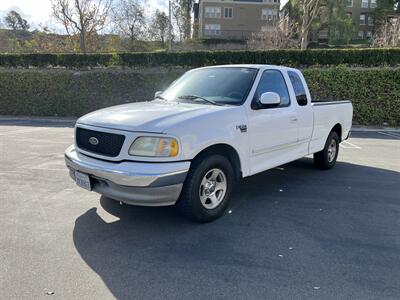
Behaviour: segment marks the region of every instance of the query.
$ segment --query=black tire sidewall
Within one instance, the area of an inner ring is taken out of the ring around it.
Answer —
[[[335,165],[339,152],[339,138],[337,133],[335,132],[331,132],[326,142],[324,150],[324,160],[327,168],[331,168]],[[329,146],[333,138],[334,139],[336,140],[336,151],[335,158],[330,162],[328,158],[328,152]]]
[[[229,160],[223,156],[219,155],[210,155],[212,156],[207,156],[194,162],[192,167],[188,175],[188,179],[184,185],[184,191],[182,194],[183,198],[178,201],[183,202],[186,207],[184,212],[187,216],[187,207],[191,212],[190,219],[194,219],[197,221],[206,222],[211,221],[221,216],[228,206],[234,183],[234,174],[232,166]],[[227,183],[227,189],[224,197],[220,204],[215,209],[208,209],[204,207],[200,200],[199,190],[201,182],[207,172],[215,168],[217,168],[223,171],[225,175]]]

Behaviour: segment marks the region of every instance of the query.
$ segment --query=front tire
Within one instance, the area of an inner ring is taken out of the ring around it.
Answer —
[[[325,146],[323,150],[314,154],[314,162],[317,167],[321,169],[329,169],[333,168],[336,162],[338,156],[339,150],[339,138],[338,134],[334,131],[329,134],[329,135],[325,144]]]
[[[234,177],[234,172],[231,164],[229,160],[223,156],[219,155],[211,155],[197,158],[193,162],[186,179],[179,199],[177,203],[178,208],[185,217],[197,222],[210,222],[220,217],[224,212],[228,206],[231,192],[233,187]]]

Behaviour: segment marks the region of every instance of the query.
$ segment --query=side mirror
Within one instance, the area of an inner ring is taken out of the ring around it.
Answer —
[[[262,105],[274,106],[278,106],[281,102],[280,95],[274,92],[267,92],[262,94],[259,100]]]
[[[163,92],[161,91],[156,91],[158,92],[155,92],[154,98],[157,98],[159,95],[160,97]]]

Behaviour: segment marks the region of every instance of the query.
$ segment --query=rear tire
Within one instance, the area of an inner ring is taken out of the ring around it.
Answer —
[[[339,150],[339,138],[338,134],[334,131],[332,131],[329,135],[325,144],[325,146],[323,150],[314,154],[314,164],[320,169],[325,169],[325,170],[333,168],[336,162],[338,156]]]
[[[232,189],[234,184],[235,177],[233,168],[229,160],[223,156],[219,155],[212,155],[197,158],[193,162],[186,179],[179,199],[176,205],[182,214],[190,220],[198,222],[210,222],[220,217],[224,212],[228,206]]]

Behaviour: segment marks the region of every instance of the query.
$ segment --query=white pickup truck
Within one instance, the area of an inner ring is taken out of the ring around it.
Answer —
[[[334,166],[338,155],[339,143],[347,138],[351,129],[353,108],[350,101],[312,102],[305,79],[299,70],[285,67],[266,65],[227,65],[201,68],[188,71],[163,92],[157,92],[154,101],[121,105],[92,112],[80,118],[75,126],[75,143],[65,151],[65,160],[71,176],[79,186],[127,204],[150,206],[176,205],[184,215],[195,221],[206,222],[218,218],[227,208],[235,180],[262,172],[313,153],[316,166],[322,169],[328,169]]]

